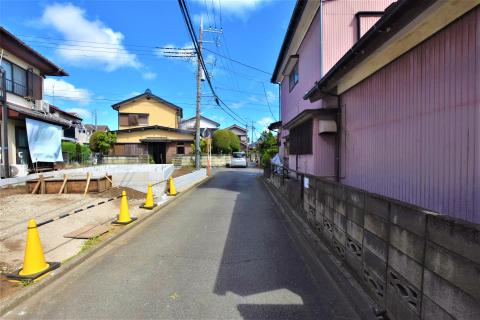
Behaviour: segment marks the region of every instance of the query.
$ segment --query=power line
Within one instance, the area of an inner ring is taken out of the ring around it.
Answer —
[[[190,36],[194,46],[200,62],[206,77],[206,79],[212,93],[215,97],[215,101],[222,110],[234,119],[239,120],[244,123],[246,123],[246,121],[232,110],[229,106],[224,103],[216,93],[211,82],[210,76],[206,67],[202,53],[199,49],[198,42],[194,28],[186,5],[185,0],[178,0],[181,12],[184,18],[186,26],[187,26],[187,30]],[[230,113],[221,107],[221,104],[230,111]]]
[[[270,76],[271,76],[271,73],[265,71],[253,66],[247,64],[234,59],[230,58],[212,50],[205,48],[205,50],[215,54],[221,57],[236,63],[241,65],[255,70],[266,74]]]
[[[263,88],[265,96],[265,99],[267,103],[268,107],[269,110],[274,120],[276,121],[276,118],[271,109],[270,104],[268,100],[268,98],[264,84],[262,83]]]

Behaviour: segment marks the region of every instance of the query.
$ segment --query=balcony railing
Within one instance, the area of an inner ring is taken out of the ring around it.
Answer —
[[[27,87],[24,85],[13,81],[9,79],[7,79],[6,82],[6,91],[9,92],[10,92],[23,97],[27,96]]]

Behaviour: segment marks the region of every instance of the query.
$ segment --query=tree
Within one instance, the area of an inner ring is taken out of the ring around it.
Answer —
[[[240,141],[239,137],[229,130],[225,129],[216,130],[213,135],[213,149],[214,153],[223,153],[228,154],[232,152],[239,151],[240,149]]]
[[[112,149],[116,141],[116,136],[114,133],[99,131],[92,133],[89,142],[90,149],[94,152],[101,152],[102,154],[106,154],[108,153],[110,149]]]
[[[270,160],[278,151],[278,144],[276,138],[271,131],[266,130],[262,132],[260,137],[257,142],[257,149],[260,155],[262,166],[267,166]]]

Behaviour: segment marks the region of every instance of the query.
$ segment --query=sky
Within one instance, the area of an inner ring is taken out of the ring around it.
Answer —
[[[192,45],[177,0],[125,1],[12,1],[0,0],[0,24],[69,73],[68,77],[48,77],[44,82],[44,99],[65,110],[79,114],[84,119],[84,123],[93,123],[96,112],[98,124],[107,124],[112,130],[117,128],[117,112],[111,108],[112,104],[142,93],[148,88],[156,95],[183,108],[184,119],[195,116],[196,86],[196,63],[194,58],[165,57],[169,47],[190,49]],[[219,122],[223,128],[235,123],[243,126],[247,123],[255,127],[254,140],[267,125],[279,118],[278,86],[270,83],[270,78],[295,4],[295,0],[186,0],[198,36],[199,24],[202,16],[204,28],[208,30],[222,30],[222,32],[204,32],[203,54],[211,80],[217,94],[238,116],[234,119],[216,106],[206,81],[202,81],[202,115]],[[233,59],[261,70],[246,67],[227,58]]]

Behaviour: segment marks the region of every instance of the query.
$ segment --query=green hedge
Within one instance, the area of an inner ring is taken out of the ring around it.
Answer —
[[[79,160],[83,161],[89,159],[91,152],[89,146],[85,145],[77,144],[73,142],[69,141],[62,141],[61,145],[62,151],[62,153],[67,153],[70,160]]]

